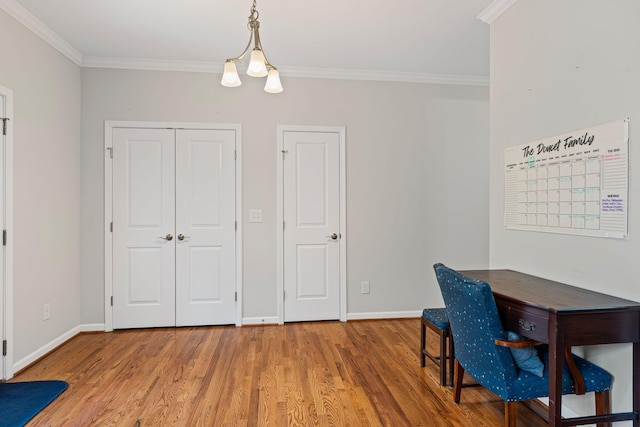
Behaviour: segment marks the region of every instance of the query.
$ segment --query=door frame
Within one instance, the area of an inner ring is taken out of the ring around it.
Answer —
[[[4,175],[4,189],[0,189],[3,194],[3,200],[0,201],[3,205],[4,213],[4,224],[0,224],[7,233],[7,238],[4,250],[3,269],[0,286],[3,297],[0,303],[0,316],[3,316],[3,339],[7,341],[7,352],[0,362],[0,379],[11,379],[13,375],[13,360],[14,346],[13,315],[14,311],[13,300],[13,222],[13,153],[14,149],[13,138],[13,125],[14,121],[13,110],[13,91],[0,85],[0,94],[5,98],[5,116],[10,119],[7,125],[7,131],[4,137],[4,162],[0,165],[1,171]]]
[[[277,310],[278,324],[284,324],[284,211],[283,207],[284,199],[284,168],[283,157],[284,133],[288,131],[297,132],[310,132],[337,133],[339,137],[339,153],[340,157],[339,174],[340,187],[339,191],[340,217],[340,231],[341,236],[339,240],[340,256],[340,289],[339,293],[340,303],[340,321],[347,321],[347,286],[346,251],[348,234],[346,224],[346,127],[330,126],[277,125],[277,211],[276,216],[277,236]]]
[[[113,308],[111,304],[111,298],[113,294],[113,236],[110,225],[113,219],[113,163],[110,156],[112,145],[113,128],[177,129],[224,130],[233,130],[236,134],[235,190],[235,213],[237,228],[235,237],[236,241],[235,289],[238,295],[235,302],[236,316],[236,326],[242,326],[242,303],[243,299],[242,290],[242,200],[242,148],[241,125],[235,124],[174,122],[120,121],[112,121],[106,120],[104,124],[104,147],[105,151],[104,164],[104,243],[104,285],[105,328],[106,332],[113,331]]]

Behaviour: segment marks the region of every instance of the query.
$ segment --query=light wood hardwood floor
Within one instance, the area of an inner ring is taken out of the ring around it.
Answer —
[[[69,382],[69,388],[31,421],[30,426],[359,426],[501,426],[503,422],[503,402],[497,397],[481,387],[464,388],[460,405],[453,404],[451,388],[440,387],[437,367],[429,361],[424,369],[419,364],[420,323],[418,319],[293,323],[280,326],[213,327],[130,330],[79,335],[15,376],[11,382],[46,379],[60,379]],[[527,409],[519,410],[519,426],[536,427],[542,425]]]

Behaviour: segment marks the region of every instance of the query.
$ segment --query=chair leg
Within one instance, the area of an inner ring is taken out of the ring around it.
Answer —
[[[448,358],[447,356],[449,367],[448,371],[449,379],[449,386],[453,388],[454,368],[454,358],[455,358],[453,338],[449,329],[447,333],[448,349]]]
[[[420,361],[421,367],[425,367],[426,362],[425,359],[426,333],[426,326],[423,319],[422,319],[421,324],[421,338],[420,357]]]
[[[604,391],[595,393],[595,405],[596,415],[600,415],[607,414],[611,413],[610,398],[610,390],[606,390]],[[611,423],[598,423],[596,427],[611,427]]]
[[[440,358],[439,362],[440,370],[440,385],[445,387],[446,383],[446,379],[447,369],[446,370],[447,362],[447,348],[446,343],[447,339],[447,335],[446,331],[439,332],[440,342]]]
[[[505,427],[516,427],[517,415],[517,406],[518,402],[504,402],[505,414]]]
[[[427,357],[439,365],[440,373],[440,386],[447,386],[447,373],[450,372],[449,377],[449,384],[452,384],[452,375],[453,371],[452,356],[452,343],[450,333],[448,329],[442,330],[433,325],[423,317],[421,320],[421,326],[420,363],[421,367],[425,367]],[[427,330],[431,330],[438,334],[439,340],[439,354],[433,354],[427,350]],[[449,370],[447,370],[447,363],[449,363]],[[447,344],[447,339],[450,342]]]
[[[462,387],[463,385],[464,369],[457,359],[454,359],[455,368],[454,379],[454,402],[459,404],[460,400]]]

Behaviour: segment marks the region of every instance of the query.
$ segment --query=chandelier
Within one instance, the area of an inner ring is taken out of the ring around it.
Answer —
[[[226,87],[236,87],[242,85],[235,64],[237,62],[248,64],[242,58],[247,54],[253,42],[253,47],[248,65],[247,74],[253,77],[262,77],[267,76],[267,78],[264,90],[269,93],[279,93],[283,91],[279,76],[278,70],[269,62],[263,50],[259,34],[259,13],[256,9],[256,0],[254,0],[248,20],[248,28],[251,32],[249,41],[245,49],[238,57],[226,60],[222,77],[221,84]]]

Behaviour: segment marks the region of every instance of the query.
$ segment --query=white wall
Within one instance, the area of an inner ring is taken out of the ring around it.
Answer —
[[[9,237],[14,239],[14,362],[19,363],[21,359],[80,324],[80,183],[81,75],[78,67],[0,9],[0,84],[14,91],[14,116],[11,123],[14,127],[14,235]],[[51,319],[43,322],[43,306],[46,302],[51,304]]]
[[[103,322],[103,297],[103,124],[105,120],[121,120],[237,123],[242,124],[244,205],[244,318],[273,318],[277,315],[276,274],[276,210],[277,124],[346,126],[347,143],[348,313],[353,317],[422,310],[425,306],[442,304],[431,266],[439,260],[461,268],[484,267],[488,266],[488,123],[488,88],[480,87],[289,78],[283,77],[286,92],[274,96],[262,92],[263,81],[244,77],[242,87],[230,89],[219,86],[220,76],[211,74],[100,69],[82,69],[82,213],[82,318],[84,323]],[[252,209],[263,209],[263,223],[248,223],[248,212]],[[371,281],[371,294],[360,294],[360,281]]]
[[[493,268],[509,268],[634,300],[640,300],[637,267],[640,244],[636,234],[640,226],[640,216],[634,214],[634,207],[640,198],[640,185],[634,169],[640,162],[640,151],[632,147],[640,138],[640,128],[636,122],[640,116],[640,54],[640,26],[636,23],[640,17],[640,3],[636,0],[618,0],[614,2],[599,0],[520,0],[491,25],[491,204],[490,263]],[[631,118],[630,130],[629,239],[625,241],[597,238],[505,230],[503,224],[503,150],[507,147],[627,117]],[[615,378],[612,396],[614,410],[631,410],[631,353],[629,344],[584,349],[589,358],[612,372]],[[584,400],[571,399],[568,405],[579,412],[588,412],[583,406]]]

